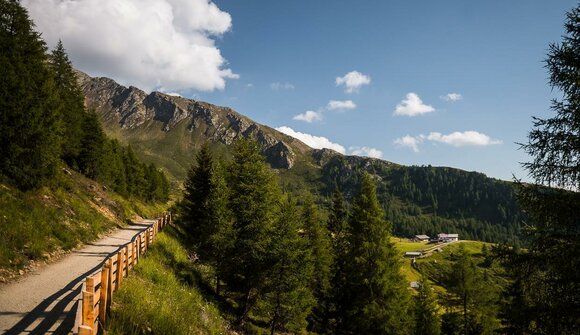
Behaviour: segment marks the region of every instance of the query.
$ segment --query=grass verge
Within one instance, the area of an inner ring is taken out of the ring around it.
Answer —
[[[123,282],[119,291],[114,294],[110,317],[106,326],[108,334],[231,334],[228,323],[220,314],[218,307],[212,302],[206,300],[195,284],[196,270],[188,258],[187,252],[174,235],[170,226],[164,232],[160,233],[146,255]]]

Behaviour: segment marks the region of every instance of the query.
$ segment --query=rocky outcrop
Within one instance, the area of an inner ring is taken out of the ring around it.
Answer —
[[[296,154],[292,148],[298,144],[295,140],[290,140],[284,135],[262,125],[256,123],[229,108],[217,106],[204,102],[166,94],[159,92],[147,93],[135,87],[125,87],[108,78],[93,78],[81,72],[77,72],[79,83],[85,95],[86,104],[99,112],[104,120],[109,124],[116,124],[122,129],[130,130],[150,125],[153,120],[161,123],[161,130],[167,133],[173,131],[180,123],[185,122],[190,133],[200,135],[206,139],[229,145],[239,138],[253,138],[259,143],[268,161],[273,168],[286,169],[292,168],[296,160]],[[300,142],[299,152],[303,152],[306,146]]]

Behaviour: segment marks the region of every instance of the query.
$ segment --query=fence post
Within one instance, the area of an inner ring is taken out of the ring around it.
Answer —
[[[78,334],[81,335],[93,335],[94,333],[92,328],[84,325],[80,325],[78,329]]]
[[[83,302],[82,325],[90,327],[91,335],[93,331],[94,319],[94,292],[87,291],[83,291],[82,294]],[[88,284],[87,287],[88,289]]]
[[[116,282],[117,280],[116,290],[119,290],[123,275],[123,251],[122,249],[118,252],[117,257],[117,270],[116,277],[117,275]]]
[[[127,245],[125,245],[124,250],[126,257],[124,259],[125,264],[124,268],[125,268],[127,273],[126,276],[127,277],[128,277],[129,271],[129,246]],[[122,276],[123,275],[125,274],[123,270]]]
[[[108,282],[107,299],[107,304],[106,309],[108,312],[111,302],[112,304],[112,296],[113,288],[112,284],[113,280],[113,262],[112,258],[109,258],[107,262],[107,263],[109,270]]]
[[[108,265],[109,264],[105,264],[101,271],[101,281],[100,294],[99,313],[99,317],[100,321],[104,324],[106,317],[107,308],[108,300],[107,302],[108,294],[108,290],[110,289],[109,282],[109,277],[110,269]]]

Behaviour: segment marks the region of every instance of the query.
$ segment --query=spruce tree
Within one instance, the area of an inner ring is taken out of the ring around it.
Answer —
[[[448,281],[449,285],[448,290],[455,296],[456,306],[460,310],[461,322],[459,326],[463,334],[493,334],[498,327],[496,316],[497,295],[495,291],[494,284],[486,280],[481,272],[477,267],[471,256],[468,254],[462,244],[458,252],[458,258],[453,265],[449,273],[449,277]]]
[[[0,172],[12,180],[22,189],[34,188],[43,184],[54,176],[61,151],[61,119],[62,107],[56,93],[53,76],[47,65],[46,47],[39,33],[35,31],[26,11],[17,0],[0,0],[0,160]]]
[[[438,307],[435,295],[432,291],[431,286],[426,278],[422,278],[419,284],[417,295],[414,297],[415,301],[415,329],[414,333],[417,335],[439,335],[441,332],[441,321],[438,314]]]
[[[98,116],[95,111],[91,111],[85,114],[82,121],[82,127],[81,148],[77,160],[78,165],[80,172],[91,179],[96,180],[103,174],[104,165],[108,163],[104,161],[105,153],[106,136],[104,133]]]
[[[269,317],[271,335],[277,330],[298,333],[304,330],[306,326],[306,318],[315,302],[310,285],[314,272],[314,258],[308,245],[308,241],[301,237],[299,232],[302,228],[298,210],[293,200],[289,197],[281,202],[280,212],[274,226],[270,256],[273,261],[272,267],[269,271],[266,288],[266,293],[264,298]]]
[[[376,189],[370,175],[365,173],[362,178],[362,182],[359,194],[353,204],[349,219],[350,233],[348,237],[349,249],[349,262],[346,269],[346,281],[344,289],[341,310],[343,314],[337,328],[338,332],[350,334],[410,334],[413,329],[412,307],[407,283],[400,272],[401,261],[398,253],[393,243],[390,239],[390,225],[386,222],[384,213],[379,204],[376,193]]]
[[[227,208],[227,190],[222,170],[214,160],[207,141],[196,154],[196,160],[190,169],[185,184],[184,197],[181,204],[182,212],[182,218],[187,234],[202,262],[213,265],[216,269],[217,276],[216,281],[216,291],[219,295],[220,287],[220,278],[219,274],[226,249],[223,243],[229,243],[230,238],[229,219]]]
[[[580,142],[580,4],[567,13],[565,32],[561,42],[550,44],[545,66],[549,73],[549,83],[553,90],[561,94],[561,98],[552,100],[551,108],[555,115],[547,119],[533,118],[533,130],[528,134],[528,142],[521,146],[533,159],[523,165],[537,184],[519,184],[519,203],[528,216],[524,233],[527,244],[527,250],[503,249],[502,257],[508,273],[512,276],[512,284],[507,291],[509,297],[503,313],[506,317],[507,328],[522,333],[553,334],[577,334],[580,327],[580,258],[574,255],[580,254],[580,192]],[[548,186],[557,186],[556,190]]]
[[[303,227],[308,241],[308,247],[312,253],[314,264],[314,273],[311,284],[311,288],[318,304],[313,308],[312,313],[309,318],[310,323],[309,328],[314,331],[322,332],[328,328],[329,313],[330,305],[330,273],[333,260],[329,233],[319,214],[317,205],[314,202],[312,195],[307,194],[303,205],[302,216]]]
[[[258,144],[252,140],[242,139],[234,144],[233,160],[228,169],[229,207],[232,213],[234,242],[232,247],[228,254],[225,275],[228,287],[235,295],[235,299],[239,308],[238,323],[244,323],[248,313],[263,292],[267,272],[271,266],[269,249],[271,245],[272,229],[276,214],[279,191],[275,176],[266,164],[264,158],[260,153]]]
[[[84,96],[78,84],[75,72],[60,39],[57,45],[50,55],[50,62],[48,63],[54,74],[55,88],[62,105],[63,131],[62,152],[62,156],[65,162],[73,168],[78,169],[78,160],[81,150],[81,140],[84,134],[83,127],[83,122],[85,115]]]

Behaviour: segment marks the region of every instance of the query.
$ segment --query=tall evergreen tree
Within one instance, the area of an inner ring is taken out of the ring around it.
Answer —
[[[55,91],[53,76],[47,65],[46,47],[38,32],[34,31],[32,22],[29,18],[26,10],[16,0],[0,0],[0,160],[0,172],[11,179],[22,189],[28,189],[38,187],[54,176],[61,150],[61,119],[62,107]]]
[[[95,111],[91,111],[85,114],[82,121],[82,127],[81,148],[77,160],[80,172],[92,179],[97,180],[103,173],[105,162],[104,163],[105,153],[106,136],[104,133],[98,116]]]
[[[400,271],[401,261],[393,243],[390,239],[390,225],[386,222],[384,213],[379,204],[376,193],[376,189],[370,175],[365,173],[363,177],[360,192],[353,204],[349,219],[350,231],[348,240],[350,261],[346,270],[346,282],[343,303],[348,304],[340,307],[344,314],[338,326],[339,333],[356,334],[408,334],[412,332],[413,328],[412,308],[408,286]]]
[[[519,188],[519,202],[528,215],[525,233],[528,249],[517,253],[513,250],[504,254],[504,264],[513,278],[512,285],[506,293],[510,296],[504,309],[507,328],[521,334],[577,334],[580,327],[580,258],[576,256],[580,251],[580,181],[580,4],[567,13],[565,32],[562,42],[550,44],[545,66],[549,72],[549,83],[554,90],[562,94],[562,99],[553,99],[551,108],[556,114],[548,119],[534,118],[532,131],[528,134],[528,142],[521,147],[534,159],[523,165],[538,184],[521,184]],[[559,189],[550,189],[544,186],[557,186]]]
[[[314,331],[323,332],[328,328],[330,296],[330,273],[333,260],[330,240],[330,236],[325,224],[320,217],[317,206],[314,202],[312,195],[308,194],[305,198],[302,213],[303,231],[304,229],[308,242],[308,247],[312,253],[314,264],[314,274],[312,278],[311,287],[317,302],[309,318],[310,323],[309,328]]]
[[[415,297],[415,329],[414,333],[417,335],[439,335],[441,332],[441,321],[439,317],[436,298],[429,283],[425,277],[419,282],[419,286],[417,294]]]
[[[461,323],[460,327],[462,334],[493,334],[498,327],[496,315],[497,298],[493,284],[486,281],[482,273],[478,269],[474,261],[465,249],[461,244],[458,254],[458,258],[451,268],[449,275],[449,291],[454,294],[457,302],[456,306],[460,309]]]
[[[239,307],[238,322],[244,322],[248,313],[263,292],[267,272],[271,265],[269,249],[271,245],[272,229],[276,214],[279,191],[275,176],[266,164],[264,159],[260,152],[258,144],[252,140],[241,139],[234,145],[233,160],[228,169],[229,205],[233,218],[233,232],[235,239],[227,258],[227,268],[226,279],[229,289],[237,293],[235,299]]]
[[[272,241],[270,252],[274,263],[268,274],[267,287],[265,298],[269,313],[271,335],[277,330],[300,333],[306,326],[306,318],[315,302],[311,288],[309,284],[314,274],[314,260],[307,241],[298,234],[301,227],[300,219],[295,202],[289,198],[282,201],[280,212],[274,226]]]
[[[50,62],[48,63],[54,74],[55,88],[62,105],[63,131],[62,152],[62,157],[67,164],[72,167],[78,169],[78,158],[80,154],[82,145],[81,140],[84,134],[83,126],[83,122],[85,115],[84,96],[79,85],[71,63],[60,39],[57,45],[50,55]]]
[[[196,154],[196,162],[192,165],[185,183],[184,197],[181,204],[183,221],[190,239],[202,262],[211,264],[217,268],[216,291],[219,295],[220,288],[219,263],[223,261],[225,249],[223,244],[228,243],[229,225],[229,215],[227,209],[227,191],[223,172],[214,160],[207,141]]]

